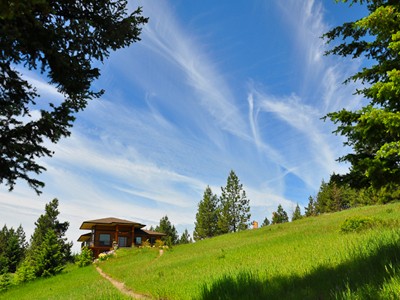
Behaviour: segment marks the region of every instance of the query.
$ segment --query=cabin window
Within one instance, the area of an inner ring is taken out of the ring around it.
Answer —
[[[110,246],[111,244],[111,238],[110,234],[99,234],[99,242],[100,246]]]
[[[118,246],[121,247],[127,247],[127,237],[118,237]]]
[[[142,238],[140,237],[136,237],[135,240],[135,244],[140,245],[142,244]]]
[[[150,243],[151,245],[155,244],[156,238],[154,237],[150,237]]]

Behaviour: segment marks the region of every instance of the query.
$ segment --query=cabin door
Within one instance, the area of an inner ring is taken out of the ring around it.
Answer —
[[[119,238],[118,236],[118,246],[121,247],[127,247],[127,237],[120,236]]]

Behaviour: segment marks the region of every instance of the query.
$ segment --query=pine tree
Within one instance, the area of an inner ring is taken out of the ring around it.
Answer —
[[[169,246],[176,245],[178,242],[179,238],[175,226],[171,224],[169,220],[167,215],[166,215],[160,219],[160,223],[159,224],[155,229],[155,231],[165,233],[166,235],[161,238],[162,241]]]
[[[72,242],[68,243],[65,234],[69,226],[69,222],[60,222],[57,218],[59,214],[58,208],[59,200],[55,198],[52,201],[45,205],[45,214],[42,214],[35,223],[36,227],[34,232],[31,238],[31,244],[30,242],[29,252],[32,253],[38,248],[40,248],[44,240],[46,233],[50,230],[54,231],[57,237],[57,243],[60,244],[63,255],[65,262],[72,260],[71,250]]]
[[[36,227],[32,236],[30,245],[27,250],[27,254],[23,263],[17,270],[19,280],[24,281],[29,281],[33,277],[54,275],[62,270],[67,262],[72,259],[71,252],[72,242],[68,244],[65,234],[69,224],[68,222],[60,222],[57,218],[59,214],[58,207],[58,199],[54,199],[45,206],[45,214],[42,214],[35,223]]]
[[[301,211],[299,206],[298,203],[297,204],[292,216],[292,221],[298,220],[302,218]]]
[[[389,199],[393,197],[398,199],[400,182],[400,132],[399,128],[400,112],[399,100],[400,90],[400,72],[399,55],[400,51],[399,32],[400,2],[391,0],[355,0],[342,2],[358,3],[366,6],[368,14],[358,20],[351,22],[347,22],[328,31],[323,37],[334,46],[326,54],[337,55],[354,59],[363,58],[368,59],[357,72],[343,82],[347,83],[356,81],[364,85],[354,93],[363,96],[364,106],[360,109],[358,105],[356,110],[341,109],[326,116],[338,126],[334,133],[346,137],[344,145],[352,147],[352,152],[339,158],[339,162],[345,162],[350,163],[349,172],[343,175],[335,175],[335,181],[341,184],[346,183],[357,189],[370,187],[382,191]]]
[[[281,205],[280,203],[278,206],[277,212],[273,212],[272,223],[272,224],[276,224],[288,222],[289,220],[288,216],[286,212]]]
[[[203,199],[199,202],[198,207],[198,211],[196,215],[195,229],[194,234],[194,239],[197,241],[205,238],[209,238],[218,235],[218,199],[209,186],[208,185],[204,192]]]
[[[262,227],[270,225],[270,222],[268,218],[266,217],[263,222],[261,226]]]
[[[317,213],[315,205],[314,198],[311,196],[309,196],[309,200],[308,205],[309,206],[305,207],[305,215],[306,217],[315,216],[317,215]]]
[[[35,275],[38,277],[46,277],[54,275],[62,271],[65,265],[64,258],[64,254],[62,250],[61,245],[56,234],[53,230],[48,230],[45,235],[41,244],[40,248],[35,249]]]
[[[184,232],[183,232],[179,242],[179,244],[185,244],[192,243],[192,240],[189,233],[187,229],[186,228]]]
[[[26,245],[25,238],[25,234],[23,230],[21,225],[15,230],[11,227],[9,230],[5,224],[0,233],[0,274],[9,272],[14,273],[18,265],[23,259],[25,255]]]
[[[225,233],[234,232],[247,229],[249,225],[249,221],[251,216],[250,212],[249,199],[247,199],[245,191],[243,189],[243,185],[240,183],[238,178],[232,169],[228,177],[226,187],[221,187],[222,193],[220,199],[220,203],[218,225],[220,233]]]

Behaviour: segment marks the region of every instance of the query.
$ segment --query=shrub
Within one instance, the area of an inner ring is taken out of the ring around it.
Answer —
[[[36,277],[35,272],[35,268],[32,261],[29,258],[24,260],[17,270],[14,279],[16,284],[17,284],[30,281],[35,279]]]
[[[112,249],[111,251],[100,253],[97,260],[100,261],[105,261],[107,260],[115,254],[115,253]]]
[[[340,227],[340,231],[344,233],[355,232],[356,232],[374,227],[380,223],[379,220],[373,218],[367,217],[356,216],[354,217],[348,218],[342,223]]]
[[[155,247],[159,248],[163,248],[164,244],[164,242],[162,240],[158,239],[155,241]]]
[[[145,248],[150,248],[151,246],[151,245],[148,239],[146,239],[146,240],[142,242],[142,247]]]
[[[75,264],[76,264],[80,267],[84,267],[90,265],[93,261],[93,254],[92,250],[87,247],[83,247],[80,254],[76,256],[75,260]]]
[[[5,274],[0,275],[0,292],[7,290],[12,283],[11,281],[11,277],[9,273],[5,273]]]

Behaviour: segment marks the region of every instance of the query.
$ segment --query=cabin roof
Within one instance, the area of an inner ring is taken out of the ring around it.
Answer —
[[[167,234],[159,232],[149,230],[141,229],[139,229],[149,235],[164,236]]]
[[[91,233],[85,233],[87,234],[83,234],[79,237],[78,241],[80,242],[83,242],[89,240],[91,237]]]
[[[98,225],[108,225],[112,226],[117,225],[131,225],[135,227],[136,228],[141,228],[146,226],[146,225],[139,223],[126,220],[112,217],[108,217],[106,218],[98,219],[94,220],[84,221],[80,227],[80,229],[92,229],[93,226]]]

